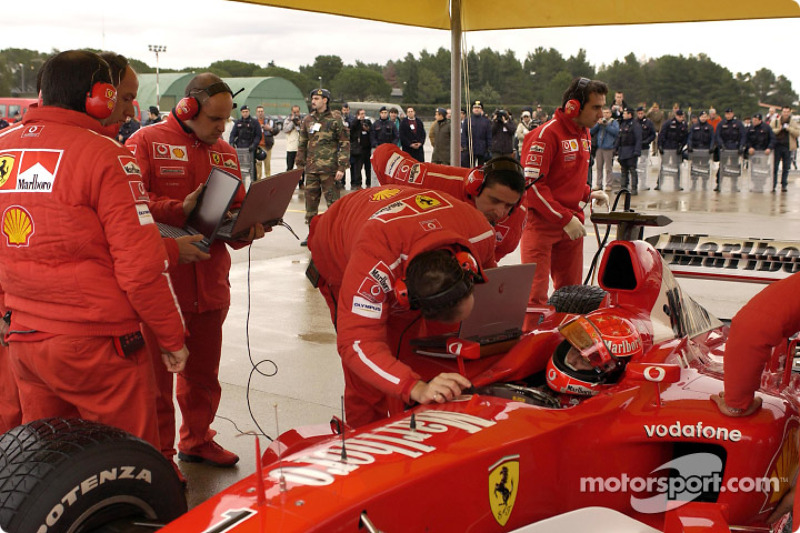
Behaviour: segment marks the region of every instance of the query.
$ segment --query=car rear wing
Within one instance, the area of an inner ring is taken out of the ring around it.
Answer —
[[[697,234],[676,234],[664,233],[644,239],[656,249],[668,265],[673,274],[677,277],[768,284],[787,277],[800,270],[800,241],[780,241],[768,239],[726,237]]]

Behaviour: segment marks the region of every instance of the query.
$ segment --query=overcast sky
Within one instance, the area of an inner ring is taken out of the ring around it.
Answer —
[[[450,48],[449,31],[425,29],[220,0],[195,0],[191,2],[170,0],[137,0],[129,3],[76,0],[68,3],[61,0],[31,0],[0,32],[0,48],[25,48],[45,52],[85,47],[109,50],[155,65],[155,55],[148,51],[148,44],[167,45],[167,52],[160,55],[160,66],[166,68],[205,66],[216,60],[236,59],[265,66],[269,62],[291,69],[311,63],[318,54],[339,55],[347,65],[358,59],[370,63],[403,58],[409,51],[417,55],[423,49],[434,52],[440,47]],[[784,75],[791,81],[796,92],[800,92],[800,42],[797,38],[800,18],[770,20],[672,24],[471,32],[466,34],[467,48],[481,49],[488,47],[501,53],[510,48],[520,60],[537,47],[555,48],[566,58],[585,48],[589,62],[597,67],[621,59],[633,50],[640,58],[705,53],[714,61],[734,72],[754,72],[763,67]]]

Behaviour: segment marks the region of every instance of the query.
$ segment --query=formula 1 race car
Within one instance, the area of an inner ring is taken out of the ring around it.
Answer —
[[[618,225],[618,238],[606,246],[598,271],[598,286],[571,286],[555,292],[548,307],[528,313],[526,332],[506,352],[469,359],[460,354],[451,359],[429,358],[421,374],[463,370],[474,386],[470,393],[448,403],[417,406],[400,415],[355,430],[335,418],[329,425],[291,429],[278,437],[263,454],[256,472],[166,525],[162,532],[262,532],[451,531],[456,532],[545,531],[534,527],[577,510],[599,507],[623,514],[642,531],[687,531],[690,525],[706,527],[705,531],[728,531],[729,524],[764,532],[766,519],[789,488],[798,467],[798,376],[792,373],[796,341],[777,348],[762,378],[763,409],[748,418],[726,418],[709,398],[722,390],[722,362],[728,327],[683,292],[666,261],[686,267],[700,257],[699,268],[714,268],[715,261],[731,261],[735,250],[696,246],[695,239],[657,237],[649,239],[670,258],[665,261],[652,243],[641,240],[642,226],[663,226],[669,219],[629,212],[592,215],[595,222]],[[21,478],[9,474],[16,453],[24,454],[25,436],[36,431],[29,423],[0,437],[0,527],[16,532],[89,531],[103,521],[91,517],[104,511],[119,520],[122,508],[131,516],[126,531],[146,531],[144,523],[169,520],[182,511],[161,513],[143,494],[125,494],[139,478],[140,487],[157,488],[168,476],[160,466],[157,480],[152,466],[107,462],[48,492],[45,473],[27,489]],[[81,512],[71,504],[115,485],[125,471],[131,484],[102,501],[87,500]],[[23,492],[9,509],[7,494],[22,487]],[[608,525],[593,524],[579,530],[608,531]],[[89,525],[72,529],[62,527],[77,521]],[[566,530],[555,522],[549,532]],[[61,474],[75,465],[56,468]]]

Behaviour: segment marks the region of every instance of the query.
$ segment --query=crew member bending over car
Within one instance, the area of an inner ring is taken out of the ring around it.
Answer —
[[[495,258],[498,262],[517,248],[526,222],[526,208],[520,204],[525,185],[521,164],[512,158],[500,156],[487,161],[483,166],[470,169],[430,163],[420,163],[393,144],[385,144],[378,147],[372,155],[372,167],[381,185],[406,185],[417,188],[431,188],[445,192],[474,206],[484,214],[494,229],[496,241]]]
[[[309,277],[318,287],[329,305],[345,376],[345,407],[348,425],[359,427],[401,411],[410,403],[441,403],[456,397],[471,383],[458,373],[442,373],[427,382],[402,359],[411,334],[406,331],[423,318],[425,327],[441,327],[434,322],[453,324],[468,316],[474,303],[472,293],[473,283],[482,281],[482,268],[494,266],[495,234],[484,216],[470,205],[442,192],[398,186],[384,186],[351,193],[335,203],[323,214],[311,220],[308,246],[312,256]]]
[[[722,413],[732,417],[745,417],[757,412],[761,407],[762,399],[754,394],[760,388],[762,373],[771,356],[774,347],[778,346],[800,330],[800,299],[794,297],[800,290],[800,272],[789,277],[773,283],[752,298],[732,319],[724,356],[724,392],[712,397]],[[784,497],[768,520],[771,525],[793,508],[794,532],[800,524],[800,499],[796,498],[794,489]]]
[[[153,331],[168,371],[180,372],[189,354],[184,343],[184,325],[166,269],[167,256],[143,191],[140,171],[129,151],[104,135],[100,121],[112,115],[116,96],[107,62],[87,51],[67,51],[48,60],[42,68],[41,84],[42,106],[29,109],[22,124],[7,129],[0,135],[1,175],[5,194],[0,195],[3,232],[0,257],[0,307],[11,310],[8,340],[11,363],[19,389],[24,422],[49,417],[83,418],[119,427],[158,446],[152,367],[138,329],[142,321]]]
[[[528,222],[522,237],[521,255],[523,263],[537,263],[528,305],[537,306],[546,304],[550,276],[556,289],[581,283],[583,264],[584,212],[578,203],[593,200],[599,205],[607,204],[609,197],[602,191],[592,191],[587,181],[591,152],[591,140],[589,130],[601,117],[608,89],[605,83],[584,78],[575,78],[563,95],[562,107],[556,110],[554,118],[526,135],[521,154],[521,160],[528,189],[524,199],[528,212]]]

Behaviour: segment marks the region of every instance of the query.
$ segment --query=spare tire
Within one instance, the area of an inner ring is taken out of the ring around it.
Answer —
[[[111,523],[146,521],[164,524],[178,517],[188,509],[182,486],[169,462],[151,445],[121,430],[90,421],[71,419],[42,419],[15,428],[0,436],[0,529],[16,533],[68,533],[89,532]]]
[[[553,292],[548,301],[548,305],[553,306],[557,312],[577,314],[585,314],[597,310],[608,292],[597,286],[589,285],[568,285],[560,288]]]

